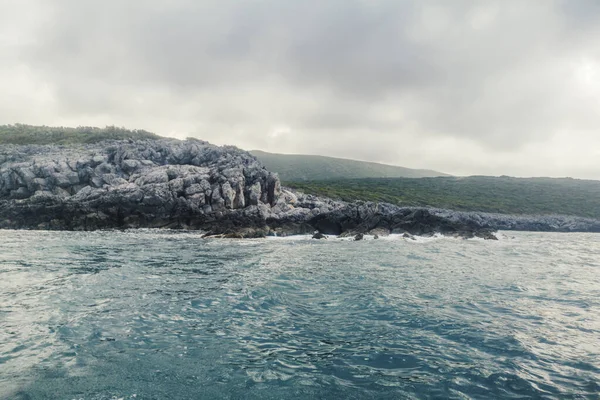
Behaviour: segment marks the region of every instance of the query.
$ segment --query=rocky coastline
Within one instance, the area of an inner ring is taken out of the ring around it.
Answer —
[[[242,238],[320,233],[326,235],[386,235],[392,233],[405,233],[411,235],[431,235],[437,233],[465,238],[478,237],[493,239],[495,230],[553,231],[562,232],[600,232],[600,221],[566,216],[514,216],[474,212],[459,212],[429,208],[401,207],[384,203],[360,202],[349,203],[298,193],[283,187],[277,175],[267,170],[250,154],[231,146],[218,146],[199,140],[146,140],[107,141],[95,144],[63,146],[43,145],[0,145],[0,229],[98,230],[103,229],[162,228],[200,230],[211,236]]]

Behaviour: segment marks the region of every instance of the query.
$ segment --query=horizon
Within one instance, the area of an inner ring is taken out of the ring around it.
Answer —
[[[600,24],[600,3],[593,0],[528,2],[420,1],[335,1],[325,4],[318,2],[252,2],[179,0],[168,3],[159,0],[91,3],[68,0],[53,2],[25,0],[0,4],[0,85],[3,89],[1,125],[21,121],[52,126],[107,125],[135,127],[175,138],[196,137],[215,143],[284,154],[310,154],[437,171],[459,176],[567,177],[600,180],[600,114],[596,113],[600,100]]]

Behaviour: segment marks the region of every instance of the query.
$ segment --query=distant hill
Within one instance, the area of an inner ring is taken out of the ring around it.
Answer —
[[[304,192],[348,201],[357,200],[384,202],[408,206],[429,206],[456,210],[489,212],[507,214],[549,215],[554,214],[579,216],[600,219],[600,181],[565,178],[525,178],[478,176],[470,177],[443,177],[416,179],[403,178],[385,179],[350,179],[319,181],[306,181],[286,182],[288,186]]]
[[[392,178],[403,177],[414,178],[448,176],[447,174],[431,170],[413,169],[397,166],[346,159],[313,155],[299,155],[270,153],[254,150],[249,152],[257,157],[265,166],[269,170],[278,173],[283,182],[299,181],[337,179],[382,178]]]
[[[153,133],[142,130],[131,130],[110,126],[105,128],[89,127],[79,127],[75,128],[61,127],[35,126],[22,124],[16,124],[12,125],[0,125],[0,144],[63,144],[86,143],[95,143],[109,139],[157,139],[161,137]]]

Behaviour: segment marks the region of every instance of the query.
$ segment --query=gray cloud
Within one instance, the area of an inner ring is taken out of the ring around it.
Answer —
[[[573,176],[600,178],[597,160],[600,147],[600,47],[600,6],[596,0],[554,1],[483,0],[431,1],[364,0],[298,1],[252,0],[97,1],[75,0],[8,0],[0,6],[0,84],[7,96],[0,99],[0,123],[91,124],[119,124],[182,137],[193,135],[217,142],[273,151],[315,153],[437,169],[456,174],[499,174]]]

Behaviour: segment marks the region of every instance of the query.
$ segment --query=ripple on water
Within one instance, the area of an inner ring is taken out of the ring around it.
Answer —
[[[600,310],[600,266],[596,259],[600,246],[594,236],[512,233],[497,243],[436,238],[413,241],[398,238],[360,243],[338,240],[317,243],[306,238],[232,241],[200,239],[199,234],[147,231],[74,233],[62,232],[0,232],[0,375],[0,398],[84,398],[88,399],[137,398],[279,398],[594,398],[600,391]]]

